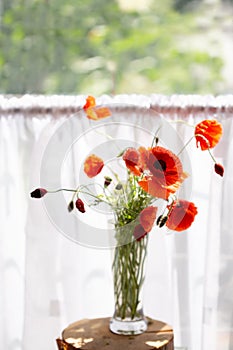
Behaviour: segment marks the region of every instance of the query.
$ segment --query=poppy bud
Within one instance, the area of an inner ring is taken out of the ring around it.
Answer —
[[[118,183],[115,188],[117,190],[121,190],[123,186],[122,185],[121,183]]]
[[[36,189],[32,192],[30,194],[32,198],[42,198],[47,192],[47,190],[43,188],[38,188]]]
[[[104,177],[105,179],[104,186],[105,188],[109,186],[111,184],[112,180],[110,177],[106,176]]]
[[[158,218],[156,223],[160,228],[164,226],[165,225],[168,218],[167,214],[166,216],[160,215]]]
[[[82,201],[79,197],[76,201],[75,205],[78,210],[83,213],[85,213],[85,210],[83,201]]]
[[[70,212],[74,209],[74,205],[73,201],[71,201],[68,206],[68,211]]]
[[[215,163],[214,170],[215,168],[215,172],[221,176],[223,176],[224,172],[224,168],[221,164]]]

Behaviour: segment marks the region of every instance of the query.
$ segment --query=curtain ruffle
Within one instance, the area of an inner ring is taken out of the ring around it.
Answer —
[[[97,104],[117,104],[132,105],[150,107],[159,113],[166,115],[179,115],[180,117],[187,118],[191,115],[193,116],[198,115],[203,117],[219,115],[224,118],[229,117],[233,114],[233,95],[221,95],[217,96],[207,95],[202,96],[198,95],[173,95],[169,96],[157,94],[146,95],[122,94],[123,95],[110,96],[106,95],[100,96],[97,100]],[[55,117],[74,114],[80,110],[84,104],[86,96],[82,95],[75,96],[57,95],[46,96],[44,95],[26,95],[20,96],[2,95],[0,98],[0,115],[13,115],[22,113],[26,116],[41,115],[41,116],[49,114]]]

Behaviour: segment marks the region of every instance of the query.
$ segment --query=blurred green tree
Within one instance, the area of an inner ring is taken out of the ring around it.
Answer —
[[[222,59],[192,48],[192,38],[196,31],[195,22],[195,13],[191,12],[179,13],[171,0],[165,0],[159,4],[155,1],[151,1],[147,11],[139,11],[135,8],[129,11],[123,10],[117,1],[93,0],[2,0],[0,25],[1,29],[0,36],[0,92],[13,94],[36,93],[50,94],[55,93],[73,94],[82,93],[92,93],[98,95],[105,93],[193,93],[218,92],[218,82],[221,78]],[[177,6],[181,6],[182,0],[176,0]]]
[[[175,9],[182,12],[185,11],[189,11],[198,6],[204,0],[173,0],[173,5]]]

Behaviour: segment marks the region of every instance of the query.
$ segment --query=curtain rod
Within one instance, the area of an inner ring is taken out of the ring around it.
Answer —
[[[233,115],[233,95],[221,95],[217,96],[207,95],[170,95],[172,96],[158,94],[144,95],[135,94],[123,95],[124,94],[112,96],[104,95],[96,98],[98,105],[104,104],[119,105],[126,107],[124,108],[135,106],[151,107],[156,111],[163,114],[188,116],[189,115],[202,114],[211,116],[216,115],[220,115],[224,117]],[[12,115],[23,114],[27,116],[39,115],[51,115],[55,116],[64,115],[70,115],[76,113],[81,109],[85,102],[86,95],[33,95],[28,94],[24,95],[0,95],[0,115]]]

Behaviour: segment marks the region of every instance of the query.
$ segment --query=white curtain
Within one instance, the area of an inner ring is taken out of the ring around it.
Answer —
[[[1,96],[0,101],[0,244],[0,348],[10,350],[47,350],[56,349],[55,340],[67,325],[82,318],[94,318],[111,316],[113,309],[113,295],[111,273],[111,250],[90,246],[85,223],[78,225],[69,218],[61,196],[54,194],[50,202],[30,199],[29,192],[36,187],[54,188],[68,178],[69,185],[75,183],[75,174],[79,171],[77,158],[70,159],[65,152],[76,138],[76,133],[83,136],[86,127],[85,121],[79,115],[69,118],[72,113],[77,112],[84,103],[84,96],[71,97],[59,96],[47,97],[39,96],[7,97]],[[191,350],[233,350],[233,238],[232,234],[233,220],[233,177],[233,96],[173,96],[169,97],[157,95],[145,96],[103,96],[97,100],[101,104],[111,104],[117,118],[126,125],[130,124],[141,125],[147,130],[153,130],[158,122],[157,115],[151,111],[143,113],[141,121],[138,112],[138,107],[152,108],[171,121],[182,119],[193,124],[204,118],[215,117],[223,123],[224,137],[214,152],[214,157],[226,167],[223,180],[213,172],[213,164],[207,154],[196,149],[195,144],[188,146],[188,155],[190,178],[184,188],[182,195],[195,202],[198,208],[198,215],[192,227],[183,234],[169,234],[164,230],[154,229],[150,234],[147,274],[145,286],[144,308],[146,315],[170,324],[174,330],[176,347]],[[99,136],[90,140],[86,134],[83,139],[88,141],[78,153],[81,158],[86,156],[85,152],[99,147],[95,143]],[[173,124],[182,141],[188,140],[192,130],[180,124]],[[138,133],[129,136],[127,126],[121,137],[126,140],[132,137],[137,141]],[[122,132],[115,118],[114,136]],[[68,124],[69,136],[64,135],[64,123]],[[176,140],[165,141],[176,147]],[[64,172],[56,174],[56,170],[63,168]],[[60,156],[66,163],[59,163]],[[78,239],[80,244],[74,242]]]

